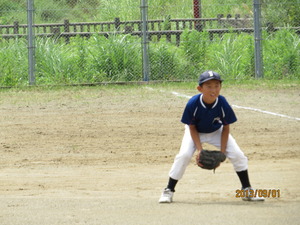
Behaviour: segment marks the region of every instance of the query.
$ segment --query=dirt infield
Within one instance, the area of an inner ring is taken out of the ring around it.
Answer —
[[[262,203],[244,202],[236,196],[236,191],[241,187],[231,164],[227,161],[220,166],[215,173],[199,169],[192,160],[183,178],[178,184],[173,204],[158,204],[158,199],[167,182],[169,169],[180,146],[184,128],[180,120],[187,98],[174,95],[173,91],[187,95],[193,95],[197,93],[193,85],[179,84],[175,85],[75,87],[69,88],[14,90],[0,90],[0,225],[23,225],[124,224],[132,225],[151,224],[187,225],[196,224],[298,224],[300,220],[300,181],[299,177],[300,159],[300,112],[300,85],[285,86],[281,88],[252,88],[236,85],[224,86],[221,92],[231,104],[259,109],[293,117],[287,118],[246,109],[234,108],[239,121],[231,126],[231,132],[249,159],[249,172],[252,185],[262,190],[278,190]]]

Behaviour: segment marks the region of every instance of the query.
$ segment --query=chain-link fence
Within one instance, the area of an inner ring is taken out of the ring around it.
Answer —
[[[255,61],[254,14],[254,0],[190,0],[186,1],[178,0],[156,0],[150,1],[122,0],[116,1],[104,0],[1,0],[0,5],[0,86],[8,86],[25,85],[30,83],[28,73],[30,61],[27,50],[33,50],[33,69],[34,83],[39,85],[46,84],[75,84],[109,82],[127,82],[148,80],[153,81],[195,80],[202,71],[210,69],[217,71],[227,79],[247,79],[255,77]],[[270,79],[294,78],[299,79],[300,75],[300,46],[299,42],[300,28],[300,0],[284,0],[280,1],[260,0],[262,33],[262,49],[264,77]],[[33,2],[33,28],[34,38],[32,42],[32,46],[28,45],[29,40],[28,5],[29,1]],[[143,15],[147,23],[143,25]]]

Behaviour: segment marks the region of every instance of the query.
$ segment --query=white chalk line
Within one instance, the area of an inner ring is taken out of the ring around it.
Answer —
[[[240,109],[242,109],[258,112],[275,116],[286,118],[294,120],[296,120],[300,121],[300,118],[296,117],[294,117],[282,114],[271,112],[263,110],[250,107],[241,106],[237,105],[232,105],[232,107]],[[193,96],[190,96],[173,91],[174,92],[170,92],[174,95],[179,97],[183,97],[189,99]],[[155,89],[149,88],[147,89],[152,90],[154,90]],[[162,90],[161,92],[163,92]]]
[[[249,110],[259,112],[266,114],[277,116],[285,118],[287,118],[300,121],[300,118],[288,116],[283,114],[276,113],[263,110],[249,107],[240,106],[236,105],[233,105],[231,106],[236,108]]]

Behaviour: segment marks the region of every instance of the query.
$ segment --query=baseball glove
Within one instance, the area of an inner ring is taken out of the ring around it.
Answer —
[[[215,172],[215,169],[219,166],[221,162],[224,162],[226,158],[225,154],[220,151],[214,150],[215,151],[206,150],[202,150],[200,154],[200,156],[199,163],[202,164],[201,168],[211,170],[213,169]]]

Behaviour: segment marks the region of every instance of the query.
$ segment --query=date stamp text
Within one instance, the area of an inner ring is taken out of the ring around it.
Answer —
[[[273,198],[280,198],[280,189],[247,189],[245,190],[241,189],[237,189],[236,192],[236,198],[249,198],[256,197]]]

